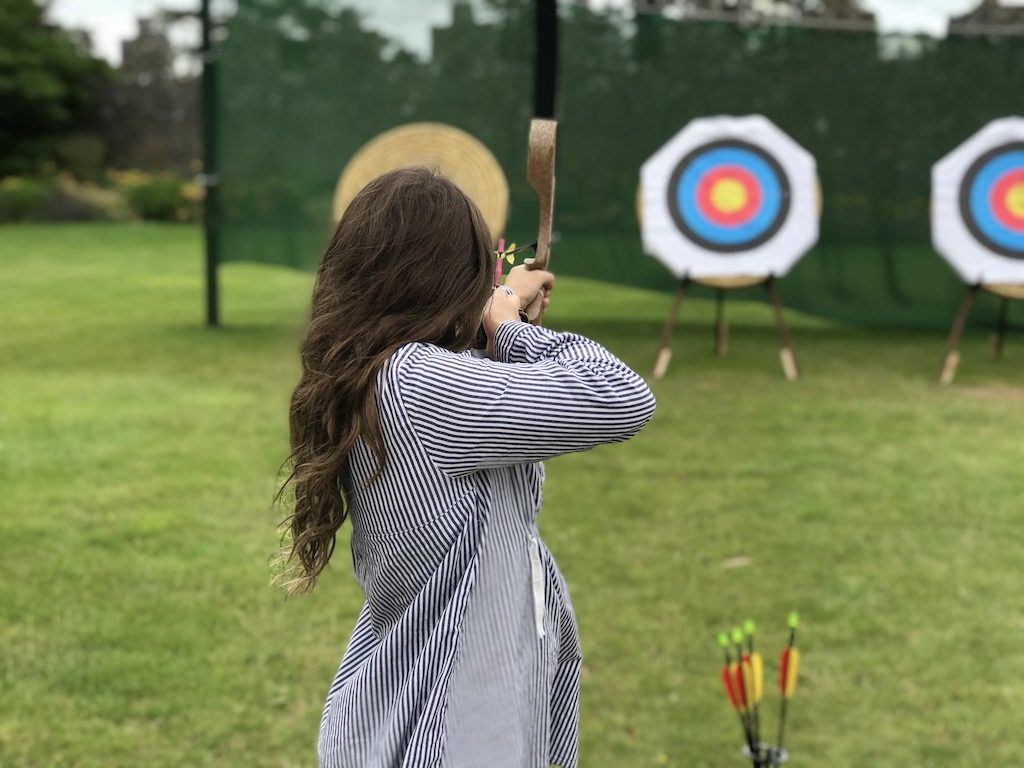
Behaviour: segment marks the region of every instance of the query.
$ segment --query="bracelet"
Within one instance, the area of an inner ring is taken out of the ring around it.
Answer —
[[[506,285],[496,285],[496,289],[500,287],[506,291],[508,295],[518,298],[516,292],[510,287]],[[527,313],[519,308],[518,313],[521,322],[528,323],[530,322]]]

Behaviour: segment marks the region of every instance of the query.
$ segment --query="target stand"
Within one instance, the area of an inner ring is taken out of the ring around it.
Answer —
[[[974,299],[981,289],[999,298],[999,306],[995,328],[990,341],[990,355],[993,360],[1000,360],[1008,324],[1007,319],[1009,302],[1015,300],[1024,301],[1024,284],[976,284],[968,286],[950,331],[939,372],[939,381],[943,384],[950,384],[954,380],[960,361],[960,357],[958,349]]]
[[[726,292],[763,284],[771,305],[780,339],[780,358],[786,379],[793,380],[800,376],[792,340],[784,319],[775,282],[817,242],[821,200],[814,157],[763,116],[753,116],[700,118],[689,123],[643,164],[637,206],[645,251],[663,263],[677,279],[676,291],[663,331],[651,377],[658,379],[666,374],[671,356],[671,338],[685,293],[693,282],[716,290],[715,351],[720,357],[727,353],[728,326],[725,320]]]
[[[799,376],[799,369],[791,336],[785,321],[773,276],[734,276],[730,277],[692,279],[686,276],[678,282],[670,310],[663,327],[658,351],[652,371],[652,378],[661,379],[666,375],[672,357],[671,340],[682,302],[688,287],[694,282],[716,289],[716,305],[713,348],[716,355],[722,357],[727,354],[729,329],[725,317],[725,302],[726,292],[758,285],[764,286],[772,309],[780,341],[779,358],[786,380],[796,380]]]
[[[999,309],[991,346],[992,359],[1000,359],[1005,338],[1009,301],[1024,300],[1024,118],[1008,117],[991,122],[937,163],[932,170],[932,237],[936,249],[963,279],[967,287],[951,328],[939,371],[939,382],[946,384],[953,382],[959,363],[958,349],[974,299],[979,291],[985,291],[999,298]]]

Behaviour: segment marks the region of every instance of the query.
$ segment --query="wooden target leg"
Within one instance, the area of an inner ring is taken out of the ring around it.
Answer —
[[[1002,356],[1002,351],[1007,325],[1007,317],[1009,300],[1005,297],[1001,297],[997,318],[996,329],[992,336],[990,353],[993,360],[1000,360]]]
[[[961,340],[967,319],[975,296],[978,290],[979,285],[972,285],[967,287],[963,300],[955,318],[948,337],[947,344],[940,368],[939,381],[943,384],[950,384],[954,379],[959,362],[959,353],[957,348]]]
[[[683,278],[678,282],[671,307],[662,330],[659,348],[652,372],[652,379],[662,379],[667,371],[671,356],[670,342],[682,300],[689,283],[689,278]]]
[[[727,353],[728,339],[728,325],[725,320],[725,290],[718,287],[716,295],[716,312],[715,335],[714,352],[719,357],[724,357]]]
[[[780,301],[773,277],[769,277],[765,282],[765,287],[769,296],[780,338],[780,344],[779,357],[786,380],[796,380],[799,376],[799,369],[791,336],[785,323]]]

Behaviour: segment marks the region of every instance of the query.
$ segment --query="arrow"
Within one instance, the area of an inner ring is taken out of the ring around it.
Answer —
[[[734,646],[737,660],[735,673],[738,685],[742,687],[743,695],[743,702],[745,706],[751,734],[751,755],[755,766],[761,766],[761,751],[758,721],[754,711],[756,690],[752,667],[749,657],[744,653],[743,646],[744,633],[740,627],[735,627],[732,631],[731,639]]]
[[[747,642],[747,650],[743,658],[749,681],[753,711],[754,733],[756,738],[760,744],[759,704],[763,696],[763,659],[760,653],[756,651],[754,637],[756,630],[755,622],[749,618],[744,624],[743,629]]]
[[[736,673],[737,665],[733,660],[730,651],[730,644],[729,635],[723,632],[717,636],[718,643],[723,650],[724,658],[724,665],[721,671],[721,679],[731,706],[736,711],[743,729],[745,740],[753,755],[753,737],[748,720],[741,688],[737,686],[737,678]]]
[[[790,612],[788,619],[788,624],[790,631],[788,644],[783,650],[780,657],[779,674],[779,685],[781,696],[779,732],[777,747],[780,753],[782,752],[788,700],[796,690],[799,668],[800,653],[795,644],[796,633],[799,622],[799,615],[795,612]]]

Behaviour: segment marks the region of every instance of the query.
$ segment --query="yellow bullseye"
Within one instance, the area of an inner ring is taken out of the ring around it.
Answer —
[[[1016,218],[1024,219],[1024,182],[1020,182],[1011,186],[1006,195],[1006,203],[1008,211]]]
[[[718,180],[714,183],[710,192],[711,202],[715,209],[726,214],[734,213],[740,210],[748,203],[748,193],[746,188],[738,179],[726,177]]]

